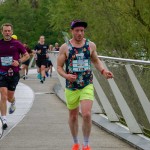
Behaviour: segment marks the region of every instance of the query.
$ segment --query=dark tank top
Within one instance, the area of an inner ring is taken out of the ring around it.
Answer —
[[[93,83],[93,77],[92,73],[91,64],[90,53],[89,40],[85,40],[85,43],[83,47],[79,48],[73,47],[73,46],[69,41],[68,46],[68,52],[69,50],[68,59],[66,61],[66,73],[68,74],[72,74],[77,76],[77,78],[75,82],[70,82],[70,81],[66,79],[66,88],[73,90],[80,89],[81,89],[88,85]]]

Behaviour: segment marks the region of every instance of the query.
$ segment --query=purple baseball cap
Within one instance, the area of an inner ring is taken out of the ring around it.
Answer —
[[[71,22],[71,29],[75,28],[76,27],[82,27],[86,28],[87,27],[87,23],[83,21],[79,20],[75,20]]]

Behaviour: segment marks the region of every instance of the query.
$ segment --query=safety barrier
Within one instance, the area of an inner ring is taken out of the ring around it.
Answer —
[[[99,110],[98,112],[106,115],[108,119],[112,122],[120,122],[127,126],[131,133],[140,133],[149,136],[150,126],[150,77],[150,61],[146,61],[127,59],[118,58],[102,56],[99,56],[105,67],[114,73],[114,78],[108,80],[103,77],[94,67],[92,67],[94,75],[94,79],[93,79],[95,90],[95,98],[97,101]],[[58,52],[50,52],[50,58],[54,67],[57,71],[57,61]],[[62,87],[65,88],[65,79],[58,74],[59,79]]]

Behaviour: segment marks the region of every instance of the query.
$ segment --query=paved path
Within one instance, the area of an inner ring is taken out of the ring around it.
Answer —
[[[31,70],[30,71],[29,79],[25,81],[21,79],[16,91],[17,107],[18,110],[12,115],[9,116],[9,129],[5,133],[6,136],[0,141],[0,150],[71,150],[72,140],[69,130],[68,121],[68,111],[65,104],[56,96],[53,90],[54,85],[59,82],[55,73],[55,71],[52,78],[47,78],[45,84],[40,84],[38,79],[36,79],[35,71]],[[93,124],[90,141],[90,145],[92,146],[92,150],[134,150],[134,148],[124,142],[104,131]],[[81,117],[79,117],[80,122],[80,126],[79,131],[80,142],[82,142],[81,119]]]

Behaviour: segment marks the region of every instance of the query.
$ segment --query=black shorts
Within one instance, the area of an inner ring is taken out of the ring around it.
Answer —
[[[20,74],[17,72],[16,74],[15,72],[13,76],[1,75],[0,73],[0,87],[7,87],[7,89],[11,91],[15,91],[15,90],[20,78]]]
[[[23,64],[29,66],[30,60],[29,58],[28,60],[22,63]]]
[[[38,60],[37,59],[36,64],[39,68],[43,65],[46,67],[47,65],[47,60]]]
[[[53,66],[51,60],[47,60],[47,66],[45,67],[48,67]]]

